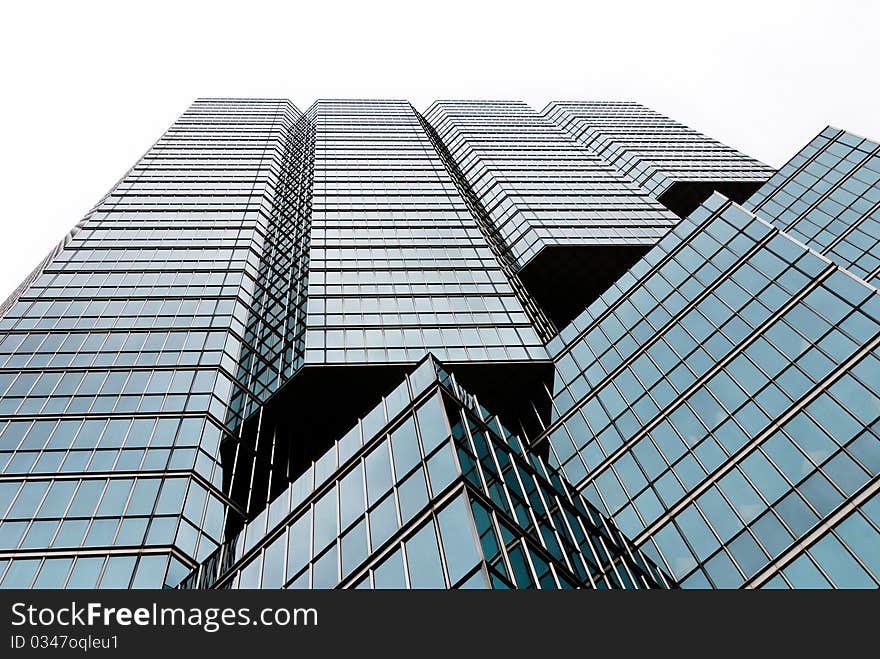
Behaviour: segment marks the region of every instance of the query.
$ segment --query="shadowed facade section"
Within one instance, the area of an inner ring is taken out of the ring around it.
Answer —
[[[554,323],[559,327],[564,327],[573,320],[649,250],[649,246],[631,245],[594,245],[590,246],[558,246],[546,247],[529,262],[519,273],[520,278],[533,297],[537,300]]]

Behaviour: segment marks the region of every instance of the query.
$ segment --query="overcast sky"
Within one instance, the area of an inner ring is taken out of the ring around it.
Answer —
[[[317,2],[306,4],[242,0],[236,2],[41,2],[5,3],[0,14],[0,55],[3,66],[1,181],[3,235],[0,245],[0,302],[49,250],[151,145],[196,96],[282,96],[304,109],[317,97],[406,97],[422,110],[436,98],[521,98],[540,110],[549,99],[637,100],[777,168],[828,123],[880,140],[877,76],[880,4],[871,0],[686,2],[682,1],[483,2],[476,0]]]

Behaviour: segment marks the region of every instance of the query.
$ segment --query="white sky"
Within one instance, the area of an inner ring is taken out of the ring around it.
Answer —
[[[0,17],[0,51],[4,96],[0,105],[0,191],[3,234],[0,243],[0,302],[197,96],[282,96],[304,109],[317,97],[408,98],[421,110],[437,98],[520,98],[540,111],[548,100],[637,100],[777,168],[828,123],[880,140],[880,87],[877,79],[880,3],[870,0],[802,1],[777,0],[560,2],[553,0],[495,2],[432,0],[293,3],[255,0],[199,2],[44,2],[7,2]]]

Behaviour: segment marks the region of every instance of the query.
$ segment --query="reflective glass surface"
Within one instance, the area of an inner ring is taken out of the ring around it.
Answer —
[[[550,246],[591,245],[653,245],[678,219],[603,160],[580,146],[550,120],[520,101],[435,101],[424,114],[458,165],[463,177],[490,218],[493,232],[500,236],[506,253],[520,270],[543,249]]]
[[[716,195],[689,217],[550,345],[556,353],[557,377],[553,391],[554,421],[545,433],[552,447],[551,459],[595,506],[612,516],[621,530],[667,567],[683,586],[733,587],[765,583],[784,564],[786,551],[850,505],[865,488],[876,488],[880,441],[874,431],[880,412],[877,390],[880,296],[875,289],[761,219]]]
[[[400,387],[408,404],[390,413],[387,397],[378,408],[386,422],[370,434],[363,420],[237,536],[223,545],[184,581],[183,587],[256,588],[641,588],[668,587],[672,582],[538,457],[465,391],[445,369],[429,357]],[[330,465],[321,478],[321,464]]]
[[[876,286],[880,283],[880,147],[878,143],[829,126],[800,151],[745,203],[744,207],[773,222],[788,233],[846,268],[855,275]]]
[[[655,197],[659,197],[678,181],[687,182],[763,183],[775,172],[772,168],[651,109],[634,102],[616,101],[581,102],[577,101],[558,101],[547,104],[542,114],[563,128],[575,139],[635,181]]]
[[[220,543],[229,502],[224,493],[218,450],[227,418],[235,418],[243,405],[228,406],[236,376],[243,380],[236,389],[258,397],[266,392],[256,381],[267,379],[257,368],[237,369],[238,358],[258,341],[244,324],[257,313],[254,292],[262,290],[260,262],[271,226],[286,136],[300,114],[287,100],[212,99],[196,101],[77,226],[29,282],[3,306],[0,333],[0,552],[10,559],[0,585],[7,587],[158,587],[175,584]],[[33,558],[35,552],[51,550],[51,558]]]

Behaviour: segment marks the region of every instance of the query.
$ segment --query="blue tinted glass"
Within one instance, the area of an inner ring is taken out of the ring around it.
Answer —
[[[722,550],[706,563],[705,569],[716,588],[737,588],[742,584],[743,578],[727,554]]]
[[[719,547],[719,542],[693,504],[677,515],[676,521],[683,535],[689,542],[699,560],[704,560]]]
[[[430,453],[440,442],[448,436],[447,422],[438,397],[434,396],[425,402],[422,406],[417,409],[416,414],[422,439],[423,446],[426,453]]]
[[[34,482],[26,482],[19,493],[15,502],[7,514],[9,518],[28,518],[32,517],[41,501],[49,486],[49,481],[36,481]]]
[[[314,509],[314,545],[316,554],[322,550],[337,537],[337,510],[336,489],[332,488],[316,502]]]
[[[419,447],[415,429],[415,423],[412,417],[407,417],[407,419],[391,433],[391,446],[396,477],[400,480],[420,459]]]
[[[824,515],[831,511],[842,501],[843,497],[821,473],[816,473],[807,479],[800,485],[797,488],[812,506],[818,511],[820,515]]]
[[[378,589],[401,589],[406,587],[402,555],[399,549],[381,563],[373,572],[374,587]]]
[[[880,534],[865,519],[862,515],[857,513],[851,515],[838,525],[835,530],[852,551],[862,560],[875,577],[880,577]]]
[[[21,589],[29,587],[40,564],[41,559],[15,559],[8,568],[6,574],[0,587],[7,589]]]
[[[288,543],[288,566],[287,570],[288,578],[292,575],[298,573],[300,569],[305,566],[311,556],[311,515],[308,511],[307,513],[297,518],[290,527]]]
[[[50,558],[45,561],[33,585],[34,588],[48,588],[55,589],[62,588],[67,577],[70,567],[73,562],[74,558]]]
[[[128,588],[134,566],[136,560],[136,556],[110,556],[102,576],[100,588],[114,588],[119,589]]]
[[[367,455],[365,463],[366,467],[366,476],[368,500],[369,504],[376,502],[392,486],[391,467],[387,440],[379,445]]]
[[[679,534],[672,524],[667,524],[655,534],[654,539],[660,551],[676,578],[680,578],[687,574],[696,565],[696,561]]]
[[[434,495],[438,494],[450,483],[454,480],[458,473],[453,452],[450,444],[448,442],[435,454],[427,461],[427,465],[431,489]]]
[[[402,523],[405,524],[424,507],[428,500],[428,495],[423,469],[419,469],[401,483],[398,490],[398,496],[400,504]]]
[[[263,564],[263,573],[261,587],[276,589],[282,586],[284,579],[284,561],[286,550],[285,544],[286,536],[282,534],[267,547],[264,553]]]
[[[787,578],[794,588],[830,588],[830,584],[819,571],[806,554],[802,554],[782,571],[786,578]]]
[[[411,587],[421,589],[426,588],[431,589],[444,588],[444,582],[442,569],[434,525],[430,522],[424,526],[411,538],[405,544],[410,583]]]
[[[341,479],[339,487],[340,507],[340,524],[343,529],[349,527],[347,526],[365,511],[364,500],[363,469],[359,462],[348,474]]]
[[[146,555],[140,557],[134,579],[132,583],[132,588],[140,588],[157,589],[162,587],[167,557],[163,555]]]
[[[374,551],[397,530],[398,526],[394,496],[392,495],[385,499],[372,510],[369,514],[370,526],[371,546]]]
[[[339,580],[337,558],[337,549],[334,544],[326,553],[316,560],[313,567],[312,583],[312,587],[316,589],[327,589],[335,587]]]
[[[876,588],[876,584],[833,535],[828,534],[809,549],[809,553],[817,563],[831,579],[838,588]]]
[[[697,499],[697,503],[723,542],[727,542],[732,536],[742,528],[742,524],[728,504],[715,488],[711,488]]]
[[[440,528],[440,534],[450,581],[453,585],[458,581],[475,565],[479,558],[468,506],[461,497],[457,497],[437,515]]]
[[[797,535],[801,535],[817,521],[816,515],[794,491],[776,504],[775,509],[789,528]]]
[[[729,543],[728,548],[742,571],[749,577],[753,575],[767,563],[767,558],[754,539],[748,532],[741,534],[731,542]]]
[[[769,554],[774,557],[779,555],[782,551],[790,545],[792,537],[775,515],[768,511],[752,524],[751,528],[758,540]]]
[[[343,536],[341,540],[342,575],[346,576],[367,557],[367,549],[366,526],[364,521],[362,520]]]

